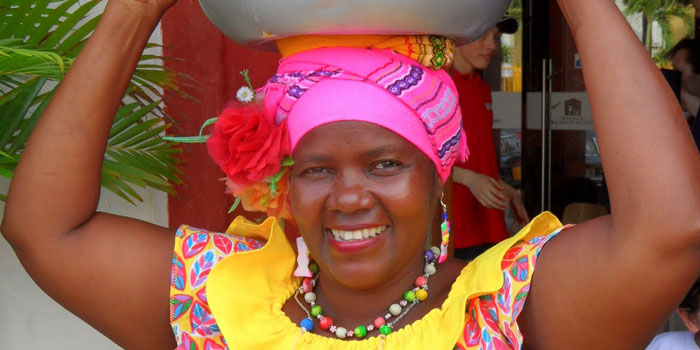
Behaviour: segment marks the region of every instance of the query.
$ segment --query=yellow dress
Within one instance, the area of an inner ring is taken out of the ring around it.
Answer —
[[[520,349],[523,338],[516,322],[527,296],[537,257],[544,244],[563,229],[561,224],[551,213],[543,213],[516,235],[491,249],[466,266],[454,283],[448,296],[440,309],[433,309],[421,319],[388,335],[383,341],[378,337],[350,341],[304,332],[283,313],[281,308],[300,285],[300,279],[293,277],[296,260],[295,253],[276,220],[272,217],[259,226],[239,216],[225,233],[213,233],[186,226],[178,228],[173,259],[171,294],[171,322],[178,344],[178,350],[259,349],[271,350],[282,349],[364,350],[375,349],[485,350]]]

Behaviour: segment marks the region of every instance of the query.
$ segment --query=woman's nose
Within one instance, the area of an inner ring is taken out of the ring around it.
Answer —
[[[350,213],[370,209],[374,204],[374,197],[367,188],[366,177],[363,173],[357,172],[345,172],[336,178],[332,191],[328,199],[327,207],[331,210],[338,211],[344,213]]]

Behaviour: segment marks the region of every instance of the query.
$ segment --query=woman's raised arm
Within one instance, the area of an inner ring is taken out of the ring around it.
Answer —
[[[168,324],[168,304],[169,270],[172,253],[173,233],[166,229],[134,220],[96,213],[99,198],[101,166],[111,124],[124,92],[147,41],[162,14],[176,0],[110,0],[98,27],[70,70],[37,125],[28,143],[11,184],[1,231],[14,248],[21,262],[40,287],[61,304],[122,346],[131,349],[171,349],[176,346]]]
[[[610,194],[612,215],[579,225],[555,238],[542,252],[533,281],[532,291],[521,319],[526,342],[534,349],[642,349],[684,295],[700,271],[700,156],[694,146],[677,101],[655,65],[612,0],[558,0],[574,36],[583,63],[585,80],[593,111],[595,126]]]

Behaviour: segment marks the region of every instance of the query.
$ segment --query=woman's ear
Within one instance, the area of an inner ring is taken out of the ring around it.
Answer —
[[[678,314],[682,320],[688,330],[694,334],[700,332],[700,326],[698,322],[697,316],[684,309],[677,309]]]

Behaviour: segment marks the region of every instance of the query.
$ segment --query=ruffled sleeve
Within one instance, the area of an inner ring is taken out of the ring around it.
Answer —
[[[482,295],[468,300],[466,305],[465,326],[455,349],[463,350],[482,349],[504,350],[509,349],[520,349],[524,340],[517,324],[517,320],[522,310],[530,289],[530,285],[539,253],[546,243],[567,227],[562,227],[549,234],[521,240],[507,250],[501,261],[503,284],[498,291]]]
[[[209,274],[217,263],[231,254],[256,250],[261,248],[265,243],[257,239],[242,237],[221,233],[214,233],[188,226],[181,226],[176,233],[171,273],[170,302],[170,320],[178,345],[178,349],[225,349],[225,342],[211,313],[206,294],[206,284]]]

